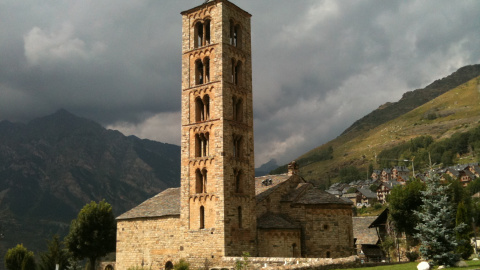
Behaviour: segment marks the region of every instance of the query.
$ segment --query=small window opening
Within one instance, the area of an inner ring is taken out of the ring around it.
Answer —
[[[203,170],[197,169],[196,172],[196,179],[195,192],[198,193],[207,193],[207,170],[204,168]]]
[[[235,85],[239,85],[242,79],[242,63],[243,62],[239,61],[232,60],[232,81]]]
[[[326,254],[326,258],[330,258],[331,256],[330,251],[327,251]]]
[[[242,208],[240,205],[237,210],[238,214],[238,227],[241,228],[243,227],[242,220],[243,219],[242,214]]]
[[[204,66],[201,60],[198,60],[194,63],[196,63],[196,73],[195,71],[196,79],[196,83],[197,85],[205,83],[204,82]]]
[[[204,27],[203,23],[199,22],[198,22],[195,27],[196,35],[195,43],[195,47],[199,47],[203,46],[204,28]]]
[[[234,169],[235,188],[235,190],[236,193],[241,193],[243,192],[242,181],[242,171],[240,170]]]
[[[236,121],[243,122],[243,101],[242,99],[238,99],[235,97],[232,98],[233,110],[233,120]]]
[[[242,149],[242,136],[238,135],[233,135],[233,156],[234,158],[238,158],[241,157]]]
[[[204,65],[205,83],[211,82],[210,81],[210,59],[208,58],[207,57],[204,61]]]
[[[211,42],[211,35],[210,31],[211,33],[210,26],[210,20],[206,20],[205,23],[205,45],[209,45]]]
[[[297,253],[296,249],[297,247],[296,243],[293,243],[292,246],[292,257],[296,257],[296,253]]]
[[[209,113],[210,105],[210,100],[209,95],[205,95],[203,98],[197,97],[195,100],[195,121],[198,122],[209,120],[210,116],[210,111]]]
[[[200,209],[200,224],[199,228],[201,229],[204,229],[205,227],[205,211],[204,206],[201,206]]]

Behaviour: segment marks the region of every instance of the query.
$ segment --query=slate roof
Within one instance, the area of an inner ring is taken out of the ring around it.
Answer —
[[[299,229],[302,228],[298,225],[296,225],[283,216],[274,214],[272,213],[268,213],[260,217],[257,221],[257,227],[263,229]]]
[[[342,205],[354,204],[351,202],[345,202],[347,201],[341,199],[322,190],[313,187],[308,190],[299,198],[293,203],[296,204],[313,205],[326,204],[344,204]]]
[[[266,198],[278,188],[280,184],[284,183],[287,180],[293,176],[289,176],[286,174],[282,174],[278,175],[269,175],[258,177],[255,178],[255,187],[256,199],[257,201],[261,201]],[[263,184],[266,183],[263,181],[267,181],[268,183],[267,185]]]
[[[375,221],[377,217],[375,216],[371,216],[373,217],[353,217],[353,235],[357,240],[356,239],[356,244],[369,245],[376,245],[378,242],[378,236],[377,232],[375,228],[369,228],[373,221]]]
[[[377,194],[368,189],[358,189],[358,193],[359,192],[363,195],[368,198],[377,198]]]
[[[139,205],[116,218],[118,220],[122,220],[139,218],[152,217],[173,216],[180,215],[180,188],[170,188],[145,201]]]

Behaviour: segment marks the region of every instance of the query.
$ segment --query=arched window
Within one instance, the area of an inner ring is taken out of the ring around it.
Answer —
[[[243,122],[243,100],[240,98],[233,97],[232,99],[233,119],[235,121]]]
[[[209,155],[209,133],[208,132],[206,133],[195,134],[195,157],[205,157]]]
[[[241,43],[241,28],[239,24],[234,24],[236,23],[232,20],[230,20],[230,44],[236,47],[240,47]]]
[[[238,215],[238,227],[241,228],[243,227],[242,219],[243,219],[242,211],[242,207],[240,205],[237,209]]]
[[[195,62],[195,84],[198,85],[210,82],[210,59],[207,57],[202,60],[198,59]]]
[[[208,57],[204,59],[204,67],[205,81],[204,79],[205,83],[211,82],[210,81],[210,60]]]
[[[195,47],[197,48],[203,46],[204,30],[204,26],[202,22],[197,22],[195,25]]]
[[[209,113],[210,105],[210,100],[209,95],[205,95],[203,98],[197,97],[195,100],[195,121],[198,122],[202,122],[204,121],[209,120],[210,116],[210,111]]]
[[[205,23],[205,44],[203,45],[209,45],[211,43],[211,39],[210,20],[206,20]]]
[[[200,122],[205,120],[205,107],[203,101],[200,97],[197,97],[195,100],[195,120],[196,122]]]
[[[200,207],[200,211],[199,215],[200,214],[199,218],[200,220],[200,224],[199,228],[202,229],[206,228],[205,227],[205,211],[204,206],[202,206]]]
[[[203,170],[197,169],[195,173],[196,175],[195,193],[207,193],[207,172],[206,168],[201,169]]]
[[[231,79],[233,84],[237,85],[241,85],[242,79],[242,62],[240,61],[236,61],[236,60],[232,58],[232,70]]]
[[[165,270],[170,270],[174,269],[174,266],[172,262],[170,261],[168,261],[165,265]]]
[[[201,60],[197,60],[195,63],[195,77],[196,85],[203,84],[204,82],[204,66]]]
[[[292,246],[292,257],[296,257],[297,250],[297,246],[296,243],[293,243]]]
[[[235,135],[234,133],[233,138],[233,157],[236,158],[240,158],[242,155],[242,136],[240,135]]]
[[[235,192],[238,193],[243,193],[242,173],[242,171],[237,169],[234,169],[235,188]]]

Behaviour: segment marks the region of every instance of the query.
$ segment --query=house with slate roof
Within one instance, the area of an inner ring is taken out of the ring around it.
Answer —
[[[181,149],[181,187],[168,189],[117,217],[116,269],[121,270],[136,267],[151,269],[171,269],[181,259],[186,259],[193,268],[232,268],[236,257],[240,257],[246,252],[255,257],[332,258],[347,257],[354,254],[353,242],[352,203],[321,190],[306,181],[298,175],[298,165],[294,162],[288,164],[288,174],[254,177],[254,165],[251,38],[250,20],[251,15],[228,0],[209,0],[198,6],[182,12],[182,90]]]

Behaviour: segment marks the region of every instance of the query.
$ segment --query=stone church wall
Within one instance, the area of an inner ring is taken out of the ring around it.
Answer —
[[[176,262],[178,257],[171,254],[179,254],[183,240],[183,235],[179,229],[181,220],[177,217],[165,217],[158,218],[122,220],[117,223],[117,235],[116,264],[119,270],[125,270],[133,266],[143,267],[147,269],[164,269],[166,262],[171,261]]]

